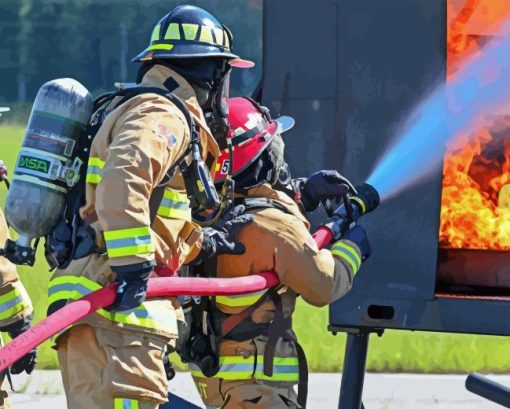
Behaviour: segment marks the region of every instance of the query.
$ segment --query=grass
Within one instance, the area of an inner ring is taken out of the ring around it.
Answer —
[[[367,367],[369,371],[388,372],[463,373],[473,371],[501,373],[510,371],[510,339],[503,337],[393,331],[388,331],[380,338],[374,335],[371,338]],[[311,371],[338,372],[342,369],[345,342],[345,335],[333,336],[326,331],[328,308],[316,309],[299,300],[294,320],[294,326],[308,357]],[[45,316],[47,304],[46,299],[46,288],[50,275],[41,250],[34,268],[24,267],[19,268],[20,275],[34,303],[35,309],[35,320],[39,321]],[[24,130],[15,126],[1,126],[0,131],[0,156],[12,170]],[[53,368],[57,366],[56,354],[51,348],[51,344],[47,342],[40,347],[38,368]],[[0,205],[4,203],[6,192],[4,187],[0,185]],[[175,365],[181,370],[182,365]]]

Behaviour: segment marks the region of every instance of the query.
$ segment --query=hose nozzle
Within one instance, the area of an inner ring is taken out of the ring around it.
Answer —
[[[376,209],[380,202],[380,198],[379,194],[375,188],[366,183],[357,187],[356,186],[357,194],[355,195],[349,195],[344,198],[344,203],[336,209],[325,226],[331,231],[334,239],[339,239],[345,232],[348,229],[363,215]]]
[[[379,194],[375,188],[371,184],[365,183],[355,188],[358,194],[355,196],[351,196],[351,201],[357,203],[360,207],[361,213],[360,215],[368,213],[376,209],[380,202],[380,198]]]

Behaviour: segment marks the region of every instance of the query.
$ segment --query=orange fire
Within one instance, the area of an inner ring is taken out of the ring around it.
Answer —
[[[510,142],[497,142],[489,130],[483,129],[469,136],[459,137],[456,142],[450,144],[444,162],[442,200],[441,209],[440,242],[441,247],[457,248],[510,250]]]
[[[510,120],[505,117],[494,117],[489,128],[478,130],[469,135],[454,135],[454,141],[448,145],[444,161],[440,233],[439,241],[442,248],[510,250],[510,143],[494,137],[495,134],[510,133]],[[510,15],[510,0],[448,0],[447,71],[448,79],[453,78],[459,66],[469,58],[474,58],[490,37],[498,32],[502,24]]]

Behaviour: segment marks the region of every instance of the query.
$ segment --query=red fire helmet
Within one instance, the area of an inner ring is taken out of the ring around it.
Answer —
[[[229,133],[227,137],[231,139],[233,150],[233,164],[232,175],[235,176],[239,174],[256,160],[268,146],[278,132],[282,133],[292,128],[295,122],[292,117],[284,116],[272,119],[267,108],[259,105],[254,100],[244,97],[229,98],[229,114],[228,118],[230,127]],[[215,183],[222,182],[229,173],[230,163],[230,157],[228,147],[221,145],[221,152],[216,165]]]

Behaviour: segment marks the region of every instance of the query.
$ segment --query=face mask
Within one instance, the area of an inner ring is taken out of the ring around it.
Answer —
[[[212,133],[216,140],[220,140],[226,137],[229,130],[228,121],[228,104],[230,80],[230,67],[223,72],[219,72],[214,84],[213,89],[210,91],[208,100],[202,107],[208,125]]]
[[[194,90],[199,104],[203,111],[208,125],[214,137],[218,140],[224,139],[228,131],[228,104],[231,66],[228,64],[228,60],[223,58],[188,58],[168,61],[160,61],[161,64],[167,66],[181,75],[190,83]]]

